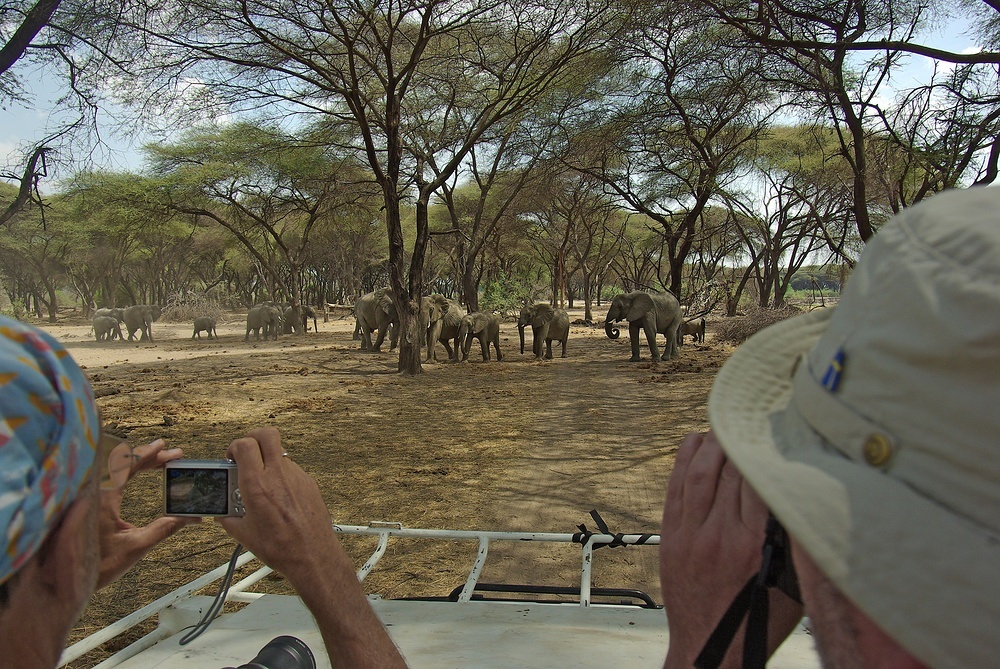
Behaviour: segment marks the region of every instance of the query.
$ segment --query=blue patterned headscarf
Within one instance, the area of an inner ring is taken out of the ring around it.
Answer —
[[[6,581],[35,553],[60,515],[73,501],[87,479],[94,462],[100,437],[100,426],[91,386],[69,353],[50,335],[14,320],[0,316],[0,549],[0,583]]]

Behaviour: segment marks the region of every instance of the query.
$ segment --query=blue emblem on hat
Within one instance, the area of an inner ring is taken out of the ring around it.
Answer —
[[[845,354],[843,348],[839,348],[834,355],[827,369],[822,378],[821,383],[828,391],[835,392],[839,384],[841,377],[845,358]]]

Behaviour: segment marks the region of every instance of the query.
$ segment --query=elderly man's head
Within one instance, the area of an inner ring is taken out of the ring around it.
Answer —
[[[99,450],[100,424],[90,385],[68,353],[50,336],[10,319],[0,318],[0,533],[0,635],[15,643],[13,626],[27,622],[41,608],[55,634],[66,634],[94,589],[98,569],[97,482],[94,467]]]
[[[975,189],[941,194],[894,217],[869,244],[846,287],[839,306],[779,323],[744,343],[719,373],[709,401],[710,422],[726,453],[792,535],[805,570],[816,567],[817,589],[826,580],[860,616],[871,620],[914,657],[932,666],[990,666],[997,651],[995,626],[1000,617],[1000,582],[995,573],[1000,560],[1000,386],[996,381],[1000,363],[1000,189]]]

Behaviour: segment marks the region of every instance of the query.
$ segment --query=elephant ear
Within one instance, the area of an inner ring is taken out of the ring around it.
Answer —
[[[629,321],[638,320],[644,317],[644,315],[653,310],[654,307],[652,298],[649,294],[639,291],[630,294],[630,303],[628,307]]]
[[[535,322],[542,326],[554,319],[555,313],[552,307],[547,303],[539,303],[535,305]]]
[[[432,295],[432,300],[437,304],[441,311],[442,316],[446,315],[450,308],[451,304],[447,298],[446,299],[443,295],[437,294]]]
[[[395,304],[389,289],[384,289],[378,297],[377,295],[376,306],[387,314],[393,314],[395,311]]]

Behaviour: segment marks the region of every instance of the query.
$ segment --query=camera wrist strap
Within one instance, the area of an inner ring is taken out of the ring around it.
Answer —
[[[767,632],[769,613],[769,588],[775,585],[772,570],[777,535],[781,527],[772,516],[768,521],[765,540],[762,549],[762,561],[760,570],[747,581],[725,613],[694,662],[695,669],[718,669],[743,619],[748,618],[744,639],[743,656],[743,669],[764,669],[767,658]]]

